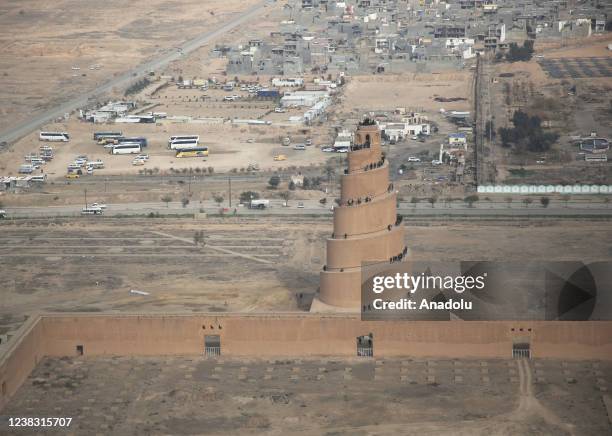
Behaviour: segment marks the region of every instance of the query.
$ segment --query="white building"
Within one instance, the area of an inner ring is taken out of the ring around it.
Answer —
[[[312,107],[318,102],[324,99],[329,97],[328,93],[324,91],[298,91],[294,92],[287,93],[280,99],[281,106],[286,107],[297,107],[308,106]]]
[[[300,87],[304,85],[304,79],[302,78],[273,78],[271,82],[273,86],[278,87]]]

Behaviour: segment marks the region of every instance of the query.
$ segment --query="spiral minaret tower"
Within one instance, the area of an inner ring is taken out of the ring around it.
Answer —
[[[359,310],[361,305],[361,262],[382,262],[393,263],[405,259],[407,251],[404,239],[404,228],[396,210],[396,200],[397,194],[389,178],[389,165],[381,148],[381,133],[378,127],[373,121],[365,120],[358,126],[348,158],[348,167],[341,178],[341,194],[338,206],[334,208],[334,229],[331,238],[327,239],[327,260],[320,277],[320,291],[312,306],[313,311],[336,309],[343,310]]]

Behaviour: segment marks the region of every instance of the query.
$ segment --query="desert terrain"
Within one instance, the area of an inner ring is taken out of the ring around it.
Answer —
[[[312,296],[318,289],[319,274],[325,262],[325,239],[333,231],[329,218],[271,217],[229,218],[211,218],[205,221],[182,219],[108,219],[104,221],[50,220],[3,223],[0,227],[0,257],[2,298],[0,308],[4,332],[15,329],[29,313],[39,311],[82,312],[119,311],[166,312],[177,311],[292,311],[307,310]],[[455,223],[447,224],[415,219],[407,223],[406,242],[413,260],[461,261],[466,260],[575,260],[590,261],[611,259],[612,229],[595,221],[551,221]],[[195,243],[194,235],[201,230],[204,242]],[[130,290],[144,291],[150,295],[134,295]]]
[[[0,130],[25,119],[32,113],[57,105],[69,96],[88,90],[156,55],[174,49],[178,44],[207,31],[256,1],[224,1],[212,0],[205,3],[193,1],[135,1],[131,2],[111,1],[106,2],[63,0],[51,3],[40,0],[29,0],[17,2],[4,2],[0,7]]]
[[[608,433],[610,427],[605,404],[611,402],[605,384],[612,376],[612,365],[602,362],[569,362],[553,360],[431,360],[414,359],[398,360],[345,359],[269,360],[181,357],[153,358],[127,358],[115,357],[71,358],[44,358],[25,382],[4,412],[10,416],[28,416],[32,409],[39,415],[73,417],[69,430],[77,433],[150,434],[309,434],[394,435],[398,434],[491,435],[520,434],[592,435]]]

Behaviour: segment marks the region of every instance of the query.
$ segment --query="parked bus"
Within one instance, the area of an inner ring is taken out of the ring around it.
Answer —
[[[114,145],[109,154],[117,155],[118,154],[137,154],[141,152],[141,145],[138,143],[124,143],[120,144]]]
[[[147,147],[148,143],[146,138],[144,137],[121,137],[116,139],[118,144],[127,143],[136,143],[140,144],[141,147]]]
[[[122,137],[122,132],[94,132],[93,137],[94,141],[98,141],[104,138],[118,138]]]
[[[199,142],[199,136],[197,135],[178,135],[174,136],[171,136],[168,142],[168,148],[170,148],[171,144],[174,142],[178,141],[187,140]]]
[[[58,142],[68,142],[70,138],[68,133],[64,132],[40,132],[39,136],[39,140],[43,141]]]
[[[20,173],[18,174],[31,174],[35,169],[33,165],[25,164],[23,165],[21,165],[18,172]]]
[[[595,154],[593,155],[585,155],[585,161],[590,162],[607,162],[608,158],[606,154]]]
[[[176,156],[174,156],[178,158],[195,157],[207,157],[209,153],[208,148],[209,147],[203,146],[205,147],[201,147],[186,149],[177,149]]]
[[[38,182],[42,183],[46,182],[47,176],[46,174],[41,174],[43,175],[33,175],[30,180],[33,182]]]
[[[177,140],[169,144],[169,148],[173,150],[182,149],[191,149],[200,147],[199,142],[198,140],[188,139],[183,139],[181,140]]]
[[[101,208],[97,207],[93,207],[89,206],[91,207],[86,207],[82,209],[81,214],[84,215],[100,215],[104,212],[103,211]]]

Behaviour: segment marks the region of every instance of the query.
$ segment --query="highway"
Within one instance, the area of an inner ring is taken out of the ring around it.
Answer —
[[[612,219],[612,208],[602,203],[579,204],[563,203],[552,204],[546,208],[534,204],[527,207],[518,204],[510,205],[499,203],[482,203],[469,207],[464,203],[439,204],[432,208],[430,204],[424,203],[415,204],[401,203],[397,212],[407,217],[468,217],[517,218],[546,217],[563,218],[586,217]],[[161,216],[176,215],[192,215],[201,212],[209,214],[219,214],[222,209],[226,215],[233,215],[236,208],[236,215],[247,216],[279,215],[284,216],[303,216],[318,215],[331,217],[332,213],[331,203],[324,205],[315,200],[290,200],[288,206],[284,206],[284,200],[270,200],[270,207],[263,210],[251,209],[233,202],[231,209],[226,201],[221,205],[208,201],[189,204],[184,207],[178,202],[135,203],[109,204],[102,215],[108,217],[143,216],[153,213]],[[85,204],[43,207],[5,207],[7,218],[44,218],[80,216]]]
[[[37,114],[32,118],[0,133],[0,142],[13,142],[39,128],[49,122],[75,110],[86,106],[88,102],[104,94],[115,87],[125,87],[150,71],[155,71],[199,48],[203,45],[232,30],[259,14],[270,2],[265,0],[239,14],[235,15],[231,20],[213,30],[204,33],[186,42],[181,45],[115,77],[92,90],[74,97],[54,108]]]

